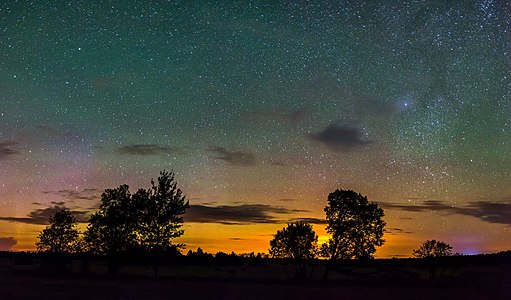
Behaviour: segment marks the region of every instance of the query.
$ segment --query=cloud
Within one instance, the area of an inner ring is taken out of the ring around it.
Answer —
[[[5,251],[10,250],[13,246],[17,244],[17,240],[12,237],[0,237],[0,251]]]
[[[67,200],[67,201],[84,200],[97,200],[98,198],[98,194],[99,190],[90,188],[86,189],[81,190],[83,191],[71,190],[48,191],[43,191],[44,194],[53,194],[57,196],[61,197]],[[59,205],[64,205],[64,202],[52,202],[52,204]]]
[[[363,147],[371,143],[371,141],[364,139],[360,129],[349,124],[345,124],[341,125],[331,124],[326,128],[319,132],[315,134],[311,134],[310,137],[313,140],[319,142],[327,147],[332,150],[338,152],[350,152]]]
[[[19,143],[14,141],[6,141],[0,143],[0,161],[3,160],[10,158],[12,156],[19,155],[20,153],[19,151],[14,148],[19,145]]]
[[[118,152],[125,155],[142,156],[162,155],[175,154],[181,155],[185,153],[182,147],[169,146],[165,146],[153,144],[135,144],[131,145],[123,146],[117,149]]]
[[[387,234],[391,235],[404,234],[411,234],[414,232],[410,231],[405,231],[404,229],[400,228],[385,228],[386,235]]]
[[[290,164],[283,161],[271,160],[270,163],[273,166],[279,167],[283,167],[290,166]]]
[[[475,217],[485,222],[499,224],[505,224],[511,226],[511,203],[488,201],[479,201],[469,202],[465,207],[458,207],[446,204],[445,202],[436,200],[426,200],[420,205],[399,204],[393,203],[380,203],[383,208],[388,209],[395,209],[413,212],[425,212],[429,211],[444,212],[451,214],[455,214]]]
[[[468,206],[463,210],[464,214],[476,217],[486,222],[500,224],[506,224],[511,226],[511,203],[490,202],[482,201],[478,201],[476,202],[470,202]]]
[[[57,210],[68,209],[61,205],[56,205],[42,209],[37,209],[31,212],[25,217],[6,217],[0,216],[0,220],[6,221],[23,223],[27,224],[42,225],[48,225],[49,217],[54,215]],[[70,210],[71,214],[75,217],[78,223],[87,223],[89,218],[88,218],[90,211],[86,211]]]
[[[268,223],[280,223],[284,222],[273,215],[286,215],[294,213],[303,212],[303,210],[291,209],[260,204],[242,204],[240,205],[223,205],[217,206],[195,205],[191,205],[184,215],[185,222],[208,223],[215,223],[231,225],[235,225],[259,223],[267,224]]]
[[[278,201],[287,202],[293,202],[298,200],[299,199],[289,198],[281,198],[283,199],[278,199]]]
[[[295,219],[290,219],[289,222],[303,222],[313,224],[327,224],[327,223],[326,219],[314,218],[293,218]]]
[[[427,200],[423,201],[421,205],[399,204],[382,202],[380,203],[383,208],[396,209],[413,212],[437,211],[450,211],[454,209],[454,207],[446,204],[444,202],[437,200]]]
[[[232,165],[239,166],[256,166],[256,159],[254,154],[249,152],[237,151],[230,151],[223,147],[212,146],[205,149],[209,152],[214,154],[212,158],[224,161]]]

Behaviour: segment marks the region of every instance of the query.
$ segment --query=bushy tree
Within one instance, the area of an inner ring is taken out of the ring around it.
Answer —
[[[270,242],[269,254],[275,258],[290,258],[300,260],[312,259],[316,257],[317,251],[317,245],[318,237],[315,233],[311,224],[300,221],[298,222],[290,223],[285,228],[278,230],[274,237]]]
[[[327,224],[326,231],[332,235],[328,242],[322,245],[321,251],[323,256],[331,260],[356,258],[357,259],[372,258],[377,246],[381,246],[386,241],[383,239],[384,229],[386,224],[383,220],[384,212],[376,203],[367,201],[367,197],[350,190],[338,190],[328,195],[328,204],[325,209]]]
[[[147,190],[140,190],[132,197],[140,212],[139,221],[137,225],[137,230],[140,240],[142,248],[153,257],[154,263],[154,274],[158,277],[159,265],[159,256],[170,251],[174,253],[184,245],[180,244],[173,244],[171,240],[180,236],[185,232],[181,229],[183,222],[183,215],[189,205],[174,179],[174,173],[163,171],[158,178],[157,184],[151,179],[151,188]]]
[[[413,254],[415,257],[422,258],[438,257],[451,256],[452,254],[452,247],[448,244],[444,242],[440,241],[432,240],[427,240],[417,249],[413,250]]]
[[[181,244],[173,245],[171,240],[180,236],[185,232],[181,229],[183,222],[183,215],[189,205],[174,179],[174,173],[162,171],[157,180],[157,185],[152,179],[151,183],[152,187],[147,190],[141,190],[134,195],[134,200],[141,209],[140,221],[137,228],[141,239],[142,246],[150,253],[158,255],[176,247],[182,246]]]
[[[87,229],[84,235],[87,246],[93,253],[109,255],[110,271],[115,273],[119,257],[128,253],[144,253],[152,255],[155,259],[155,272],[157,276],[157,257],[164,253],[169,253],[171,249],[173,254],[181,244],[173,245],[171,240],[182,235],[183,214],[188,206],[184,196],[174,180],[174,174],[163,171],[158,179],[158,183],[151,181],[152,186],[148,189],[139,189],[135,194],[131,195],[128,185],[122,185],[115,189],[107,189],[102,195],[99,210],[91,216]]]
[[[76,220],[69,210],[63,209],[59,209],[53,215],[49,217],[49,224],[46,228],[42,230],[38,237],[38,241],[36,242],[37,250],[43,252],[48,252],[57,254],[72,253],[76,251],[76,248],[79,237],[79,232],[76,228]]]
[[[88,227],[84,235],[85,240],[93,253],[113,256],[128,252],[136,247],[138,243],[136,229],[139,217],[139,212],[133,201],[128,185],[122,185],[114,189],[106,189],[101,197],[99,210],[91,216]]]
[[[310,224],[300,221],[297,222],[291,223],[281,230],[278,230],[274,237],[270,242],[270,247],[269,252],[270,256],[277,258],[290,258],[296,261],[299,267],[297,274],[298,277],[305,277],[307,262],[314,259],[318,252],[318,244],[317,246],[318,237]]]

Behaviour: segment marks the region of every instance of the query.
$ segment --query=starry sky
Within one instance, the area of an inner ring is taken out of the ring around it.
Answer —
[[[385,208],[386,244],[377,251],[376,257],[407,257],[425,239],[445,240],[461,253],[493,252],[511,249],[511,5],[505,1],[186,1],[1,1],[0,13],[0,249],[32,250],[37,235],[56,208],[71,208],[84,229],[89,214],[97,208],[102,190],[129,183],[132,191],[148,187],[161,170],[171,170],[191,205],[185,216],[185,235],[178,240],[191,249],[200,247],[209,252],[267,252],[271,236],[288,222],[304,219],[314,224],[320,243],[326,240],[323,209],[328,194],[337,189],[353,189]]]

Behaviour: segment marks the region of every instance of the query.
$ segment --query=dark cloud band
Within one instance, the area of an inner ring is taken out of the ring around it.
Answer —
[[[166,155],[171,154],[184,154],[184,149],[180,147],[165,146],[152,144],[135,144],[131,145],[128,145],[117,148],[118,153],[126,155],[141,156]]]
[[[190,205],[190,206],[185,215],[185,222],[210,223],[218,223],[222,224],[235,225],[255,223],[280,223],[284,222],[275,215],[286,215],[294,213],[303,212],[302,210],[290,209],[259,204],[243,204],[235,206],[231,205],[212,206],[200,205]]]
[[[337,125],[333,124],[317,133],[309,135],[311,139],[320,143],[324,145],[330,149],[336,152],[350,152],[361,148],[371,143],[371,141],[364,139],[362,133],[360,129],[351,125],[346,124],[342,125]]]
[[[213,154],[212,158],[224,161],[232,165],[241,166],[252,166],[256,165],[256,158],[254,154],[250,152],[236,151],[231,151],[223,147],[212,146],[205,149],[209,152]]]
[[[463,207],[457,207],[449,205],[442,201],[434,200],[428,200],[419,205],[414,205],[390,203],[381,203],[381,207],[388,209],[394,209],[412,212],[425,212],[432,211],[476,217],[485,222],[491,223],[511,225],[511,203],[486,201],[479,201],[469,202],[467,206]]]

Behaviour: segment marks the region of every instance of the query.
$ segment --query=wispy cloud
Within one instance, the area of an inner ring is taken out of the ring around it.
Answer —
[[[327,223],[326,219],[314,218],[293,218],[295,219],[291,219],[287,222],[303,222],[313,224],[325,224]]]
[[[53,206],[42,209],[37,209],[31,212],[25,217],[18,217],[0,216],[0,220],[14,222],[39,225],[48,225],[49,217],[54,215],[56,211],[63,209],[67,209],[66,207],[62,206],[60,202]],[[77,222],[82,223],[87,223],[89,218],[90,211],[82,210],[70,210],[71,214],[76,218]]]
[[[20,155],[20,151],[15,148],[20,144],[18,142],[14,141],[3,141],[5,142],[0,142],[0,160],[4,160],[16,155]]]
[[[63,198],[67,200],[67,201],[84,200],[97,200],[99,197],[99,190],[90,188],[86,189],[84,189],[80,191],[74,190],[70,190],[48,191],[43,191],[44,194],[52,194]],[[62,201],[60,205],[64,205],[64,201],[63,203]]]
[[[210,223],[216,223],[234,225],[260,223],[280,223],[285,222],[279,217],[295,213],[304,212],[303,210],[291,209],[260,204],[243,204],[239,205],[223,205],[217,206],[195,205],[190,205],[190,206],[185,215],[185,222]]]
[[[185,153],[184,149],[182,147],[168,146],[159,145],[153,144],[135,144],[131,145],[128,145],[120,147],[116,150],[120,153],[125,155],[142,156],[165,155],[172,154],[181,155]]]
[[[12,237],[0,237],[0,251],[5,251],[9,250],[14,246],[17,244],[17,240]]]
[[[213,154],[212,158],[224,161],[232,165],[239,166],[256,166],[256,158],[254,154],[250,152],[236,151],[231,151],[223,147],[216,146],[212,146],[205,149],[209,152]]]
[[[477,201],[469,202],[465,207],[458,207],[450,205],[442,201],[434,200],[427,200],[418,205],[390,203],[386,203],[384,202],[380,203],[383,208],[390,209],[394,209],[413,212],[426,212],[430,211],[443,212],[451,214],[455,214],[475,217],[481,220],[489,223],[504,224],[511,226],[511,203],[491,201]]]
[[[355,150],[359,149],[371,143],[371,141],[364,139],[363,135],[360,128],[347,124],[340,125],[332,124],[317,133],[309,135],[311,139],[320,143],[324,145],[330,149],[336,152],[351,152]]]
[[[299,199],[291,198],[280,198],[282,199],[278,199],[278,201],[285,202],[294,202],[298,200]]]
[[[385,228],[385,230],[386,234],[391,235],[406,234],[410,234],[414,233],[412,231],[408,231],[401,228],[394,227],[392,228]]]

